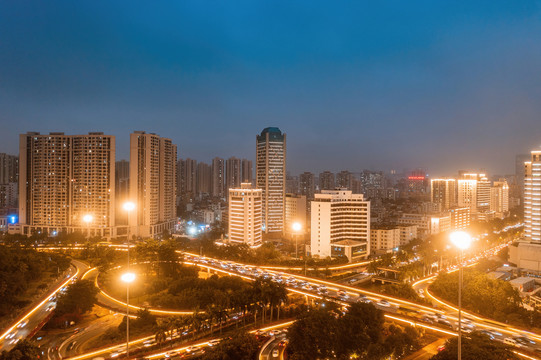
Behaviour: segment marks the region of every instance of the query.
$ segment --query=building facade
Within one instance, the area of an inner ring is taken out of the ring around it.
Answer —
[[[500,181],[495,181],[492,186],[490,190],[491,190],[490,206],[490,210],[494,212],[496,217],[503,219],[509,211],[509,187],[505,179],[501,179]]]
[[[343,249],[343,245],[352,246],[356,247],[355,257],[361,256],[365,257],[370,254],[370,202],[365,200],[363,194],[353,194],[351,190],[340,189],[338,190],[323,190],[321,194],[316,194],[311,207],[311,246],[310,251],[312,256],[322,258],[339,255]],[[332,247],[336,244],[341,242],[342,246]]]
[[[262,189],[253,189],[251,183],[242,183],[240,188],[235,188],[229,189],[229,221],[228,240],[233,243],[243,243],[253,247],[258,246],[262,244]]]
[[[456,186],[456,179],[431,179],[431,202],[440,205],[440,211],[447,210],[455,206],[457,201]]]
[[[284,208],[285,196],[286,164],[286,134],[281,132],[277,127],[270,127],[264,129],[256,138],[257,149],[256,158],[256,178],[257,188],[262,189],[263,205],[263,224],[264,232],[272,237],[278,237],[282,235],[284,227],[285,206]]]
[[[166,231],[172,231],[176,222],[176,174],[177,146],[169,139],[161,137],[155,134],[142,131],[136,131],[130,135],[130,200],[136,204],[136,208],[128,214],[129,234],[144,237],[159,237]]]
[[[284,232],[284,236],[289,239],[293,239],[295,236],[304,235],[307,230],[306,218],[307,201],[306,196],[297,194],[293,194],[287,193],[285,199],[285,211]],[[297,234],[293,229],[293,224],[298,222],[301,226],[300,234]]]
[[[60,232],[70,233],[80,231],[89,235],[99,235],[105,237],[115,236],[115,137],[98,132],[92,132],[87,135],[68,135],[58,132],[42,135],[36,131],[20,135],[19,178],[19,223],[21,233],[29,236],[35,232],[43,232],[53,235]]]

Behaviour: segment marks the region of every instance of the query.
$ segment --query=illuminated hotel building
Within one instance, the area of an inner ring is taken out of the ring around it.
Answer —
[[[230,242],[237,243],[244,243],[252,247],[261,245],[262,241],[262,189],[253,189],[251,183],[242,183],[240,188],[233,188],[229,189],[229,225],[228,238]]]
[[[284,214],[286,163],[286,134],[281,132],[279,128],[273,127],[267,127],[256,138],[257,147],[256,160],[256,180],[257,188],[262,189],[263,209],[263,222],[264,232],[271,237],[278,237],[282,235],[284,228]]]
[[[176,221],[176,168],[177,148],[170,139],[164,138],[152,133],[147,133],[143,131],[136,131],[130,135],[130,200],[136,204],[136,208],[130,212],[128,223],[130,230],[130,234],[143,237],[157,237],[162,235],[164,231],[171,231]]]
[[[456,179],[431,179],[431,202],[433,203],[440,204],[440,209],[441,211],[449,209],[456,205]]]
[[[66,135],[60,132],[55,132],[45,135],[35,132],[20,135],[19,180],[19,231],[26,236],[36,232],[46,233],[53,235],[62,232],[69,233],[78,231],[91,235],[97,235],[109,238],[116,235],[114,230],[115,218],[115,137],[98,132],[92,132],[87,135]],[[82,221],[86,215],[90,215],[88,222]]]
[[[315,198],[311,203],[311,256],[322,258],[330,256],[335,257],[341,255],[347,256],[346,252],[351,252],[350,260],[362,257],[367,257],[370,253],[370,202],[364,200],[363,194],[353,194],[351,190],[339,189],[335,190],[322,190],[321,194],[315,194]]]

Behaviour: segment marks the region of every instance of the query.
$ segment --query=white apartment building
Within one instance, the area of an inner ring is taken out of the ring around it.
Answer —
[[[531,161],[525,163],[524,211],[524,217],[525,221],[524,234],[525,238],[530,241],[541,244],[541,150],[531,151]]]
[[[458,191],[458,207],[469,207],[471,215],[477,218],[485,219],[486,217],[485,213],[490,212],[490,182],[485,174],[481,173],[466,173],[457,181]]]
[[[152,133],[147,133],[143,131],[136,131],[130,135],[130,179],[129,183],[130,191],[129,199],[136,204],[135,209],[131,211],[128,217],[129,234],[143,237],[160,237],[164,231],[172,231],[176,222],[176,169],[177,147],[170,139],[164,138]]]
[[[20,135],[19,178],[19,228],[22,234],[30,236],[33,232],[43,232],[54,235],[60,232],[69,233],[79,231],[92,236],[97,235],[109,238],[115,236],[115,137],[98,132],[92,132],[87,135],[66,135],[60,132],[53,132],[47,135],[34,132]]]
[[[366,257],[370,254],[370,202],[365,200],[362,194],[353,194],[351,190],[339,189],[335,190],[324,190],[319,194],[315,194],[315,198],[311,203],[311,256],[322,258],[342,255],[346,256],[346,252],[351,252],[351,258]]]
[[[490,210],[494,212],[496,217],[504,219],[509,210],[509,187],[506,180],[504,179],[499,181],[495,181],[491,189]]]
[[[231,243],[244,243],[252,247],[260,246],[262,243],[262,189],[253,189],[251,183],[242,183],[240,188],[235,188],[229,189],[229,225],[228,238]]]
[[[285,195],[286,165],[286,134],[281,132],[279,128],[273,127],[269,127],[264,129],[256,138],[256,182],[257,188],[262,189],[263,205],[263,222],[264,232],[271,237],[277,237],[281,236],[284,230],[284,221],[285,211],[284,207]]]

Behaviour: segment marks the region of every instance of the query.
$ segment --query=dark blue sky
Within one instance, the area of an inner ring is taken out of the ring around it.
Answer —
[[[426,166],[433,175],[453,174],[460,168],[485,168],[491,173],[514,172],[514,155],[541,145],[541,6],[539,1],[478,1],[474,2],[404,1],[210,1],[149,2],[145,1],[1,1],[0,13],[0,152],[17,153],[19,133],[29,131],[79,133],[100,131],[117,136],[117,159],[127,157],[130,131],[144,130],[172,138],[179,147],[179,156],[208,161],[214,156],[255,158],[255,137],[265,126],[278,126],[288,134],[288,169],[292,172],[371,168],[384,170]]]

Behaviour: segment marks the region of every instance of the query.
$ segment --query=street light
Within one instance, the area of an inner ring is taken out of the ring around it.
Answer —
[[[121,275],[121,280],[126,283],[126,295],[127,293],[126,300],[126,351],[127,357],[129,360],[129,287],[131,283],[135,280],[136,276],[134,273],[128,272]]]
[[[123,203],[123,210],[127,212],[128,220],[127,234],[128,242],[128,248],[129,246],[130,228],[129,218],[131,211],[135,210],[136,204],[130,201],[126,201],[128,202]]]
[[[90,224],[93,220],[93,216],[90,214],[85,214],[82,219],[86,226],[87,232],[87,236],[90,237],[89,228]]]
[[[301,223],[297,222],[295,222],[292,224],[292,228],[295,234],[295,251],[296,259],[298,259],[298,237],[302,227]]]
[[[458,305],[458,360],[461,360],[461,337],[462,333],[461,326],[461,297],[463,281],[463,251],[469,248],[472,240],[470,235],[463,231],[458,231],[450,234],[450,239],[453,244],[460,250],[459,267],[459,282]]]

